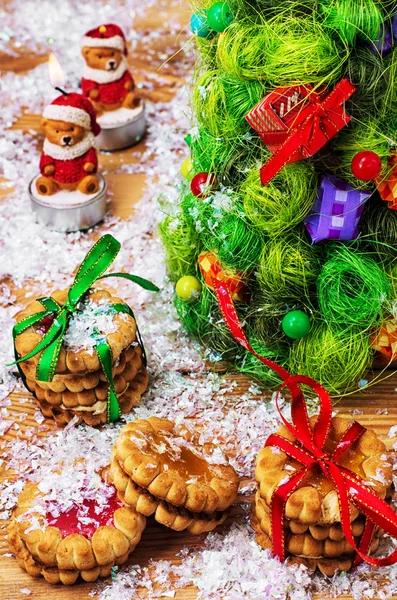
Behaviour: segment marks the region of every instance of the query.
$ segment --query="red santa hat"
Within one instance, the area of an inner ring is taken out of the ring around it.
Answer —
[[[63,94],[55,99],[51,104],[46,107],[43,113],[44,118],[68,122],[78,125],[92,132],[96,136],[100,133],[101,129],[96,120],[95,111],[91,102],[81,94],[75,93]]]
[[[81,43],[81,47],[107,47],[117,49],[123,52],[127,56],[127,49],[125,36],[121,28],[115,24],[105,24],[89,31],[82,37]]]

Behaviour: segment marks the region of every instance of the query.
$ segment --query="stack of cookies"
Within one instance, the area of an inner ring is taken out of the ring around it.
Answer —
[[[126,425],[122,430],[113,449],[110,468],[110,479],[115,486],[123,503],[146,516],[153,515],[156,521],[176,531],[188,530],[191,534],[199,534],[210,531],[225,520],[229,508],[236,498],[239,482],[236,472],[227,462],[218,448],[211,444],[200,445],[198,432],[192,432],[184,425],[177,425],[165,418],[150,417],[144,420],[137,420]]]
[[[77,416],[79,420],[94,426],[105,423],[107,419],[107,399],[108,385],[95,350],[95,345],[101,338],[106,340],[111,350],[115,388],[122,413],[128,413],[133,406],[137,405],[148,384],[148,376],[142,348],[137,339],[137,328],[135,320],[130,314],[116,312],[111,306],[122,304],[122,300],[101,289],[90,289],[78,310],[70,319],[64,336],[54,377],[51,383],[37,380],[36,369],[41,353],[20,364],[28,388],[36,397],[44,416],[54,418],[59,425],[64,425]],[[15,345],[18,356],[24,356],[36,346],[51,325],[51,318],[47,316],[44,320],[30,327],[16,338]],[[16,316],[17,323],[30,315],[43,311],[43,306],[36,300]],[[56,291],[51,295],[61,306],[67,301],[67,291]]]
[[[347,541],[341,528],[339,507],[337,495],[332,483],[324,476],[319,467],[315,467],[307,475],[298,488],[288,498],[285,510],[285,546],[291,562],[303,564],[312,570],[318,569],[327,576],[331,576],[338,570],[350,570],[355,556],[353,549]],[[256,478],[258,485],[252,512],[251,523],[256,535],[257,541],[262,548],[272,548],[270,509],[273,492],[282,480],[291,475],[302,467],[300,463],[289,457],[278,448],[270,446],[262,449],[257,457]],[[360,438],[338,459],[337,463],[348,468],[362,478],[366,484],[384,500],[390,492],[392,484],[392,465],[387,459],[385,445],[377,437],[374,431],[366,430]],[[352,422],[334,416],[325,449],[330,454]],[[357,544],[364,529],[365,519],[354,504],[350,504],[350,512],[353,532]],[[284,425],[276,433],[291,441],[296,440]],[[375,531],[370,550],[372,554],[378,548],[380,531]],[[317,417],[313,417],[310,422],[312,428]]]
[[[50,584],[62,583],[68,585],[75,583],[79,576],[85,581],[90,582],[94,581],[99,577],[109,577],[114,566],[124,564],[140,540],[146,525],[146,518],[132,509],[124,506],[118,499],[115,488],[94,473],[84,472],[84,463],[83,458],[75,468],[80,472],[64,470],[47,473],[46,477],[37,483],[28,482],[19,497],[8,528],[8,541],[10,549],[15,555],[19,565],[33,577],[43,576]],[[56,500],[53,489],[57,489]]]

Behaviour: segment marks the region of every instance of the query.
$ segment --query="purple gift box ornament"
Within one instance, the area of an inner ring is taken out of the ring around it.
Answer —
[[[352,240],[357,238],[359,234],[358,226],[364,207],[365,203],[370,195],[370,192],[355,189],[345,181],[326,173],[322,178],[319,186],[316,200],[309,214],[306,218],[304,222],[313,244],[326,239]]]
[[[397,14],[392,17],[392,20],[385,21],[382,25],[377,39],[370,44],[369,45],[373,52],[382,56],[384,56],[391,51],[397,39]]]

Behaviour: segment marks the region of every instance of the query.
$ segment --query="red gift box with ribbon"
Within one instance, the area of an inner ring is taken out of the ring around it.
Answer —
[[[213,284],[223,317],[231,333],[236,341],[265,365],[275,371],[282,381],[277,397],[277,405],[282,421],[293,437],[294,442],[276,434],[271,435],[266,441],[266,445],[275,447],[300,463],[301,467],[285,478],[274,488],[270,504],[272,541],[273,554],[281,560],[286,559],[285,538],[285,509],[288,498],[299,486],[312,469],[319,469],[330,482],[337,493],[342,531],[347,541],[355,552],[354,566],[363,561],[376,566],[387,566],[397,562],[397,548],[385,557],[374,557],[369,555],[372,538],[377,527],[396,539],[397,535],[397,516],[389,505],[355,473],[348,468],[338,463],[341,456],[355,444],[366,430],[362,425],[355,421],[351,423],[331,453],[324,450],[329,436],[332,417],[332,402],[327,390],[314,380],[304,375],[293,376],[281,366],[255,352],[245,335],[238,317],[230,292],[224,282],[214,279]],[[310,425],[306,402],[301,387],[303,385],[310,388],[319,399],[319,413],[313,429]],[[364,530],[358,542],[354,538],[350,516],[350,503],[354,504],[365,518]],[[280,393],[284,388],[288,388],[291,400],[291,424],[284,416],[279,408],[278,399]]]
[[[349,123],[350,117],[346,112],[344,106],[345,101],[349,99],[356,89],[348,79],[342,79],[331,92],[327,90],[315,91],[311,85],[280,88],[268,94],[246,115],[246,119],[259,135],[273,155],[261,170],[261,181],[264,186],[287,164],[308,158],[316,153],[344,127]]]

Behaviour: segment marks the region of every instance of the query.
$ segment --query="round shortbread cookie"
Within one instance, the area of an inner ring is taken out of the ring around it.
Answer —
[[[89,569],[76,570],[68,569],[61,570],[55,567],[45,566],[34,558],[19,535],[17,528],[10,526],[9,529],[8,540],[10,548],[13,552],[20,567],[33,577],[43,576],[48,583],[55,584],[62,583],[66,585],[71,585],[75,583],[79,576],[86,582],[93,582],[100,577],[103,578],[107,577],[111,574],[112,568],[116,565],[121,565],[126,562],[128,555],[120,558],[106,565],[99,566]]]
[[[286,518],[299,524],[309,526],[322,526],[335,524],[340,522],[338,499],[332,483],[326,479],[319,467],[315,467],[308,474],[297,489],[290,496],[286,504]],[[373,430],[366,430],[360,438],[337,460],[338,464],[347,467],[360,476],[366,484],[384,499],[392,483],[392,465],[388,458],[385,446]],[[299,462],[289,457],[283,452],[277,448],[269,446],[262,449],[258,455],[255,474],[260,490],[261,496],[269,507],[275,489],[283,479],[290,476],[302,466]],[[331,453],[352,421],[338,417],[333,417],[330,432],[325,448],[326,453]],[[276,432],[290,441],[296,440],[284,425]],[[359,515],[359,511],[355,505],[350,503],[351,520],[354,521]],[[311,417],[310,422],[313,427],[317,417]]]
[[[84,422],[92,427],[107,423],[107,401],[102,401],[92,407],[94,410],[85,410],[80,407],[73,409],[68,409],[61,407],[53,406],[44,400],[38,400],[42,412],[46,417],[54,419],[59,426],[63,426],[70,422],[74,417],[78,418],[80,422]],[[123,414],[130,412],[132,408],[138,405],[144,392],[146,391],[149,378],[147,370],[144,367],[129,384],[125,392],[118,396],[118,403]]]
[[[90,348],[83,347],[79,348],[70,347],[63,341],[56,369],[56,374],[83,374],[92,373],[102,370],[97,354]],[[136,323],[134,318],[125,313],[115,313],[110,316],[114,325],[111,332],[99,331],[104,334],[111,350],[113,365],[117,363],[123,350],[127,348],[136,341]],[[45,332],[42,322],[28,328],[16,338],[15,345],[18,356],[27,355],[43,338]],[[93,288],[86,293],[84,300],[84,307],[89,303],[104,312],[107,306],[111,312],[112,305],[124,303],[123,301],[105,290]],[[16,315],[16,321],[18,322],[33,314],[44,311],[42,304],[36,300]],[[20,364],[22,371],[28,375],[37,365],[42,353],[38,353],[36,356]],[[61,305],[66,303],[68,290],[57,290],[52,293],[51,297]]]
[[[119,497],[125,505],[130,506],[135,510],[148,517],[153,515],[156,521],[172,529],[179,531],[186,529],[191,533],[198,535],[210,531],[223,522],[227,515],[227,511],[219,512],[211,514],[199,513],[194,513],[185,509],[176,507],[156,498],[147,490],[135,484],[125,472],[121,468],[114,456],[112,456],[109,473],[109,479],[119,492]]]
[[[175,531],[182,531],[186,530],[195,535],[200,535],[211,531],[224,522],[230,511],[216,512],[211,514],[201,513],[194,513],[183,508],[174,506],[166,502],[157,500],[152,497],[152,501],[155,505],[151,514],[158,523]],[[132,504],[128,504],[123,494],[119,490],[118,495],[124,505],[134,508]],[[137,494],[141,494],[145,490],[139,490],[137,485]],[[112,479],[110,474],[110,481]]]
[[[64,500],[54,500],[52,489],[54,478],[62,478],[62,472],[49,472],[47,481],[36,483],[28,482],[19,496],[8,530],[8,541],[11,551],[15,553],[19,564],[29,573],[34,576],[42,575],[52,583],[62,582],[67,584],[74,583],[80,574],[85,581],[93,581],[99,576],[108,575],[112,566],[123,564],[139,542],[146,525],[146,518],[132,509],[123,505],[118,498],[116,489],[107,482],[103,481],[102,487],[93,489],[87,492],[85,487],[81,489],[82,499],[77,502],[66,500],[66,508],[61,507]],[[40,486],[50,490],[49,494],[40,490]]]
[[[124,473],[137,485],[146,490],[157,500],[162,500],[176,507],[184,507],[188,512],[211,514],[227,510],[235,500],[238,491],[239,479],[235,471],[219,453],[219,449],[212,444],[199,445],[199,434],[189,430],[185,425],[176,425],[170,420],[151,417],[144,420],[137,420],[127,424],[122,430],[113,448],[113,456]],[[224,464],[218,463],[223,458]]]
[[[313,537],[310,530],[304,533],[294,534],[287,526],[284,533],[285,537],[285,547],[288,553],[293,555],[311,559],[328,558],[339,558],[341,555],[347,557],[355,552],[348,542],[342,532],[342,536],[338,534],[333,538],[320,536],[318,530],[316,530],[317,538]],[[270,514],[267,506],[258,493],[258,491],[255,498],[255,514],[262,532],[271,538],[271,525]],[[357,545],[364,530],[365,523],[363,519],[358,519],[352,523],[353,534]],[[379,529],[372,542],[370,550],[371,553],[375,552],[379,545]],[[336,533],[335,529],[329,528],[329,532]]]
[[[349,571],[352,566],[354,558],[351,556],[343,556],[331,559],[322,558],[310,559],[302,557],[289,556],[287,564],[291,565],[296,564],[302,564],[314,572],[317,569],[326,576],[331,577],[338,571]],[[251,525],[255,533],[255,537],[258,544],[264,549],[271,550],[272,548],[270,537],[261,529],[259,521],[254,510],[251,514]]]

